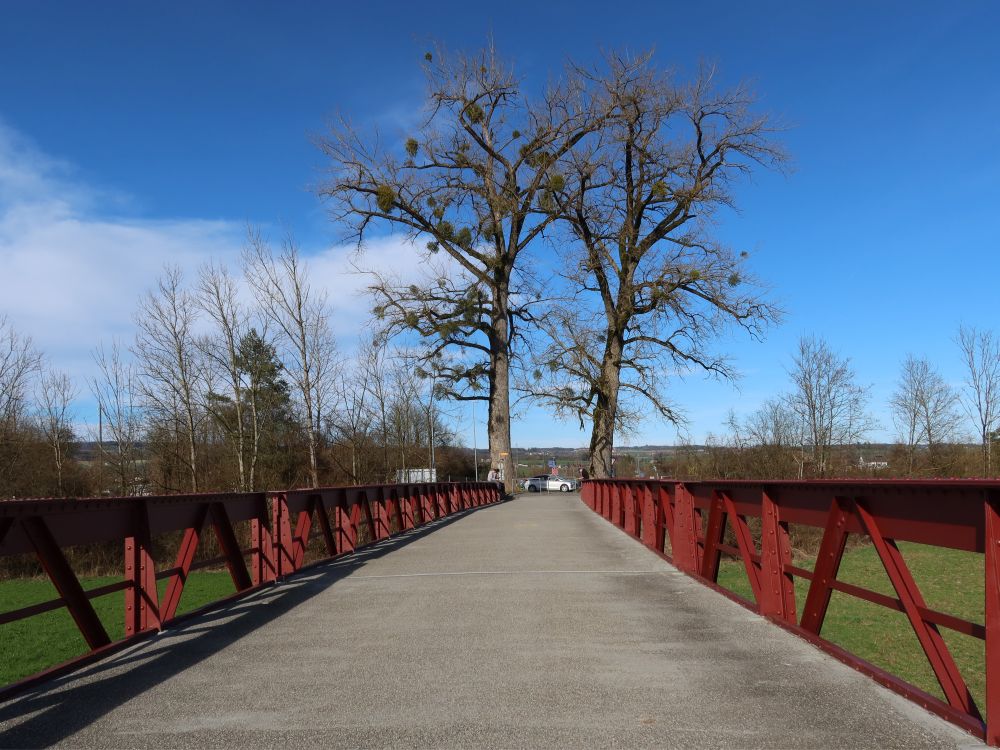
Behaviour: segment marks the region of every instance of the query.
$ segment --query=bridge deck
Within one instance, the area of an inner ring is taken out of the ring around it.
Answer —
[[[275,747],[466,747],[621,746],[678,747],[972,747],[979,743],[789,634],[690,580],[588,510],[576,496],[536,495],[470,512],[323,566],[201,618],[0,707],[0,747],[61,744],[79,747]]]

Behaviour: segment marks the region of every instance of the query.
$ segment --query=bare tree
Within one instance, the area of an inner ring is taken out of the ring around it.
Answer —
[[[119,343],[116,339],[108,352],[102,343],[93,355],[100,374],[90,380],[90,387],[100,410],[100,419],[107,428],[115,444],[113,464],[117,475],[119,494],[132,495],[136,490],[138,447],[142,426],[142,415],[139,403],[137,378],[134,366],[123,359]],[[103,463],[104,457],[102,440],[99,460]]]
[[[24,432],[22,428],[27,417],[27,400],[32,380],[40,370],[42,360],[30,337],[19,334],[4,314],[0,316],[0,493],[9,485],[11,471],[21,454]]]
[[[957,341],[967,370],[963,405],[974,423],[981,441],[982,461],[982,476],[992,477],[992,443],[1000,418],[1000,342],[991,330],[982,330],[962,325],[959,330]]]
[[[908,473],[913,474],[916,446],[926,443],[931,461],[938,444],[954,439],[960,417],[957,411],[958,396],[926,358],[917,358],[909,354],[903,363],[897,388],[889,402],[894,422],[907,451]]]
[[[868,388],[855,384],[855,374],[848,358],[842,358],[830,349],[826,342],[815,337],[801,337],[790,374],[794,388],[787,398],[787,404],[802,423],[805,446],[811,448],[813,462],[818,476],[825,477],[830,467],[831,449],[835,446],[855,443],[865,434],[876,427],[876,422],[867,414]]]
[[[550,167],[597,127],[581,97],[579,75],[549,87],[538,102],[528,102],[513,71],[490,48],[472,56],[447,56],[441,51],[426,56],[429,118],[413,135],[387,147],[377,134],[368,139],[344,122],[319,144],[329,159],[333,177],[319,191],[331,201],[334,218],[351,226],[360,245],[368,229],[379,222],[404,229],[412,240],[426,246],[426,255],[445,253],[457,268],[442,285],[406,286],[382,278],[373,284],[376,306],[389,332],[410,331],[424,341],[427,360],[447,349],[456,351],[450,370],[441,372],[441,390],[455,400],[487,400],[491,464],[503,467],[508,488],[513,488],[514,470],[510,449],[510,385],[512,362],[521,327],[530,321],[531,294],[526,294],[523,256],[555,217],[538,211]]]
[[[368,380],[372,374],[368,364],[369,352],[362,348],[359,352],[357,359],[350,371],[344,372],[339,377],[336,390],[337,404],[330,417],[330,421],[335,437],[348,448],[350,460],[349,476],[352,484],[360,483],[359,460],[366,446],[370,445],[370,437],[372,425],[376,420],[375,405],[371,403],[371,388]]]
[[[183,274],[178,266],[167,266],[157,281],[156,287],[141,298],[135,317],[137,331],[134,352],[141,370],[140,384],[149,414],[170,428],[188,476],[190,489],[193,493],[199,491],[198,468],[198,431],[203,415],[201,404],[204,374],[200,356],[202,349],[196,346],[193,329],[198,311],[196,300],[184,286]]]
[[[309,480],[313,488],[319,486],[319,448],[324,419],[332,396],[336,373],[336,348],[330,328],[326,294],[313,288],[309,280],[308,269],[293,239],[286,236],[277,255],[258,231],[250,228],[244,254],[245,274],[265,315],[275,327],[288,373],[295,384],[306,428],[309,454]]]
[[[218,399],[212,391],[206,401],[207,407],[230,440],[235,462],[238,491],[250,491],[254,485],[254,471],[259,440],[252,439],[258,435],[256,413],[251,407],[250,419],[246,414],[248,399],[245,367],[242,361],[240,346],[250,329],[250,313],[239,300],[238,283],[226,269],[213,263],[205,266],[200,270],[197,294],[198,304],[215,326],[213,333],[199,341],[204,360],[221,375],[225,392]]]
[[[731,412],[727,424],[730,430],[732,447],[727,461],[725,449],[715,451],[715,456],[720,464],[735,464],[735,472],[732,466],[728,467],[725,474],[720,468],[716,475],[743,478],[789,478],[801,475],[801,432],[799,422],[795,415],[781,399],[773,399],[764,402],[761,406],[741,421]]]
[[[389,367],[387,352],[387,343],[384,337],[375,335],[367,338],[361,343],[359,359],[363,360],[364,378],[379,434],[382,454],[382,481],[390,481],[391,477],[389,452],[391,391],[391,379],[387,371]]]
[[[721,332],[735,325],[757,338],[779,315],[745,269],[746,253],[736,253],[713,237],[711,219],[721,208],[733,205],[732,185],[756,165],[780,165],[783,155],[769,139],[773,129],[766,117],[752,112],[753,99],[744,88],[720,92],[713,89],[711,71],[705,71],[690,85],[679,84],[653,67],[649,54],[636,58],[609,56],[607,74],[594,79],[598,94],[591,105],[605,125],[588,147],[566,152],[548,173],[540,206],[560,219],[581,252],[567,257],[567,276],[578,294],[571,302],[558,305],[548,316],[558,329],[542,360],[534,393],[559,408],[592,420],[591,475],[599,478],[610,474],[615,431],[623,425],[622,413],[647,408],[676,423],[682,415],[664,394],[665,376],[692,369],[731,379],[735,374],[724,356],[711,350],[711,345]],[[545,380],[546,372],[555,375],[554,384]]]
[[[39,383],[36,400],[38,405],[37,420],[39,430],[52,452],[54,467],[56,471],[58,494],[61,498],[64,494],[64,473],[73,438],[72,421],[72,405],[79,393],[68,376],[61,372],[51,370],[45,372]]]
[[[890,400],[890,411],[901,443],[905,444],[908,468],[906,473],[912,476],[914,469],[914,461],[916,449],[920,442],[923,434],[920,407],[922,386],[920,368],[913,356],[909,354],[903,364],[899,382]]]
[[[410,368],[395,366],[390,372],[392,395],[389,413],[389,419],[399,455],[399,467],[405,472],[410,466],[408,449],[418,445],[420,428],[422,422],[420,410],[417,405],[419,397],[416,376]],[[395,358],[397,362],[402,358],[398,353]]]
[[[743,427],[750,442],[755,445],[782,448],[792,448],[801,446],[801,430],[799,422],[794,414],[781,399],[772,399],[766,401],[745,420]]]

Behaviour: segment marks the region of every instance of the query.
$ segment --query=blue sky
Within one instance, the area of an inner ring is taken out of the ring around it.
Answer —
[[[718,231],[729,243],[752,252],[752,267],[786,311],[785,323],[762,344],[738,338],[723,343],[744,375],[737,387],[696,378],[677,383],[671,396],[687,409],[692,440],[720,430],[729,408],[745,414],[786,388],[789,357],[800,334],[818,334],[853,361],[860,382],[872,385],[872,410],[887,428],[874,438],[889,438],[891,425],[885,406],[905,354],[927,355],[956,386],[963,378],[953,339],[959,322],[997,328],[996,289],[1000,264],[1000,54],[996,50],[1000,5],[991,1],[955,3],[649,3],[646,8],[600,3],[504,3],[500,13],[472,4],[170,3],[67,3],[7,1],[0,5],[0,311],[43,346],[53,363],[83,379],[89,372],[89,352],[103,336],[129,336],[135,300],[167,259],[192,268],[209,255],[235,259],[244,222],[292,227],[329,285],[343,347],[365,318],[359,279],[345,275],[347,248],[310,188],[321,178],[323,161],[308,139],[339,111],[390,134],[403,133],[420,113],[424,88],[419,61],[432,39],[451,47],[478,48],[490,35],[523,76],[539,81],[558,71],[566,57],[593,63],[603,49],[656,50],[660,65],[691,71],[702,60],[715,62],[724,81],[752,80],[763,107],[788,125],[783,141],[794,162],[788,175],[760,173],[739,192],[740,213],[723,216]],[[515,445],[585,445],[589,435],[530,408],[514,425]],[[674,442],[675,430],[651,419],[630,443]],[[373,260],[413,265],[389,242],[373,249]]]

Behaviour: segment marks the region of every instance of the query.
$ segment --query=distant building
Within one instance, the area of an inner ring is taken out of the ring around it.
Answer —
[[[858,468],[865,471],[877,471],[887,469],[889,468],[889,462],[882,456],[874,456],[871,460],[867,460],[863,455],[859,457],[858,464]]]
[[[428,482],[432,483],[437,481],[435,468],[412,468],[414,469],[397,470],[396,475],[396,483],[423,483]]]

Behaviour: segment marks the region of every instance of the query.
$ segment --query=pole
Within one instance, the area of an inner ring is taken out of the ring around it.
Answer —
[[[99,410],[98,452],[98,461],[99,459],[98,473],[99,495],[103,496],[104,492],[104,461],[103,438],[103,407],[99,400],[98,404]]]

